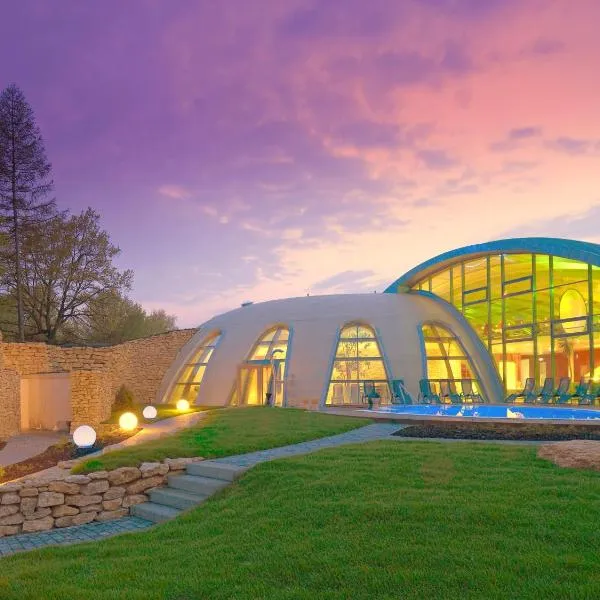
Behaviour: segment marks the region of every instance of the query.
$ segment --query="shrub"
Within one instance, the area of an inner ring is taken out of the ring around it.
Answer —
[[[123,384],[117,391],[113,405],[113,411],[123,411],[132,410],[134,407],[134,397],[131,391],[127,386]]]

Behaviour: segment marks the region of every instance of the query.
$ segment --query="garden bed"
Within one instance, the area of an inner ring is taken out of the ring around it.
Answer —
[[[393,434],[400,437],[423,438],[461,439],[472,440],[504,440],[527,441],[551,441],[586,440],[600,440],[600,427],[595,425],[553,424],[539,424],[517,423],[506,424],[498,423],[452,423],[437,423],[410,425]]]
[[[26,476],[57,465],[57,462],[71,460],[98,451],[107,446],[121,442],[137,432],[137,430],[132,432],[120,432],[116,434],[98,437],[94,446],[84,451],[76,446],[66,437],[64,442],[53,445],[40,454],[24,461],[0,468],[0,483],[3,483]]]

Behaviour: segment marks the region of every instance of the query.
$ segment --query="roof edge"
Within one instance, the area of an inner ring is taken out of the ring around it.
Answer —
[[[407,272],[385,289],[383,293],[396,293],[400,285],[413,285],[417,280],[432,274],[460,260],[499,253],[534,253],[554,255],[600,266],[600,245],[592,243],[562,238],[536,237],[528,237],[526,238],[509,238],[466,246],[443,253],[435,257],[423,262]]]

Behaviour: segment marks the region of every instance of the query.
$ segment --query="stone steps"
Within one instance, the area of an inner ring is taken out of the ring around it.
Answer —
[[[144,502],[146,503],[139,504],[132,507],[131,512],[133,515],[156,523],[167,521],[179,515],[182,511],[173,507],[155,503],[153,502]]]
[[[179,509],[188,509],[201,503],[209,496],[197,494],[176,488],[164,487],[166,488],[155,488],[149,492],[151,502],[173,507]]]
[[[184,510],[189,509],[202,503],[210,496],[229,485],[245,472],[248,468],[207,461],[187,464],[186,474],[167,476],[167,487],[155,488],[149,492],[151,501],[132,506],[131,513],[136,516],[157,523],[172,519],[179,515]]]

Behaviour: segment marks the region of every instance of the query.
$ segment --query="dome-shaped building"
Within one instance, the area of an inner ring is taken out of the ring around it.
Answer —
[[[531,377],[539,386],[546,378],[569,378],[571,382],[600,377],[600,245],[550,238],[523,238],[497,241],[458,249],[438,256],[410,270],[380,294],[357,294],[302,297],[246,305],[205,322],[180,352],[164,378],[156,401],[167,402],[184,398],[195,404],[219,406],[263,403],[268,399],[276,405],[312,408],[363,403],[366,383],[376,389],[384,402],[392,400],[399,380],[415,402],[419,397],[419,381],[426,378],[434,388],[446,380],[459,392],[467,380],[487,402],[502,402],[507,394],[520,390]]]

